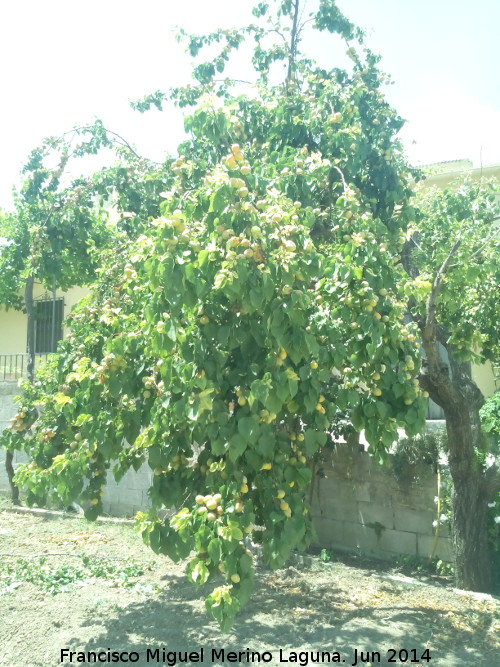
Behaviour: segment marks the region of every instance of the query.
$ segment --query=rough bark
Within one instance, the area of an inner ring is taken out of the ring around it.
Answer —
[[[487,504],[483,491],[483,481],[480,474],[476,471],[466,479],[454,480],[454,485],[452,499],[453,521],[453,539],[455,583],[460,589],[489,593],[492,589],[492,574],[490,550],[488,539],[487,521],[488,517]]]
[[[491,592],[491,563],[487,532],[487,504],[491,498],[491,487],[477,459],[475,450],[481,448],[482,444],[479,426],[479,408],[482,402],[478,395],[474,401],[467,398],[472,384],[479,395],[479,391],[472,382],[460,385],[458,381],[451,379],[446,391],[439,391],[443,384],[442,378],[438,384],[433,384],[429,375],[423,375],[422,384],[429,392],[432,399],[443,408],[446,423],[449,451],[449,467],[453,484],[452,501],[452,516],[455,582],[459,588],[483,592]],[[454,394],[454,401],[450,403],[446,398]]]
[[[487,531],[487,503],[492,498],[487,478],[478,461],[476,452],[482,448],[479,411],[484,400],[482,394],[471,378],[469,364],[455,364],[452,347],[448,346],[449,366],[439,358],[436,328],[433,336],[423,330],[422,336],[427,357],[420,382],[435,402],[443,408],[446,423],[449,451],[449,467],[453,484],[452,501],[452,516],[455,582],[458,588],[483,592],[491,592],[492,577],[490,552]]]

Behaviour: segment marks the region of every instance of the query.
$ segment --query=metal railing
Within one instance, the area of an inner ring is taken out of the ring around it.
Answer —
[[[13,354],[0,354],[0,381],[15,381],[27,377],[28,355],[27,353],[15,353]],[[39,365],[39,364],[47,359],[48,354],[37,354],[35,357],[35,370]]]

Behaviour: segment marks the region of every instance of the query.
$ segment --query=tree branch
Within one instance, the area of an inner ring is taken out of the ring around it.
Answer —
[[[422,384],[434,400],[439,395],[439,404],[443,406],[443,401],[449,404],[454,403],[456,398],[448,367],[442,360],[439,353],[438,338],[438,326],[435,315],[435,303],[441,289],[446,272],[452,258],[460,245],[460,240],[456,240],[448,255],[438,271],[434,280],[431,293],[427,302],[425,318],[421,325],[422,340],[426,357],[424,367],[427,366],[427,372],[422,375]]]
[[[424,330],[429,328],[429,333],[435,336],[435,304],[436,300],[439,295],[446,272],[453,256],[462,242],[459,238],[454,244],[445,260],[438,271],[433,282],[432,290],[429,296],[426,309],[426,318]]]
[[[273,28],[268,31],[271,33],[276,33],[282,39],[284,43],[287,43],[288,40],[282,32],[276,28]]]
[[[343,186],[344,192],[345,194],[347,192],[348,188],[343,172],[340,169],[340,168],[334,165],[332,165],[331,168],[336,170],[339,174],[340,175]]]
[[[287,90],[294,76],[295,62],[297,46],[298,36],[298,21],[300,0],[294,0],[294,12],[290,45],[290,52],[287,75],[285,85]]]
[[[312,18],[307,19],[301,23],[298,29],[298,34],[300,35],[306,25],[314,21],[314,17],[310,17]]]
[[[298,23],[297,34],[299,38],[301,34],[304,27],[310,22],[314,21],[314,16],[312,16],[308,19],[304,21],[302,21],[304,14],[308,4],[308,0],[305,0],[303,3],[302,9],[298,18]]]
[[[163,164],[140,155],[131,145],[128,141],[119,134],[109,129],[102,125],[102,128],[106,134],[112,135],[118,139],[120,144],[136,157],[137,159],[141,160],[145,160],[153,164]],[[74,135],[80,131],[91,131],[93,125],[88,125],[84,126],[78,126],[69,131],[65,132],[58,137],[58,141],[69,135]]]
[[[492,233],[480,247],[474,252],[469,256],[468,260],[470,260],[476,256],[488,245],[491,240],[500,235],[500,230],[496,229],[494,233]],[[458,264],[454,264],[449,268],[454,268],[460,265],[460,264],[456,263]],[[500,217],[494,219],[492,220],[500,219]]]

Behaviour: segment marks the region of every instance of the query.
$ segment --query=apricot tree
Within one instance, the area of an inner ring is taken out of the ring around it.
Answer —
[[[166,162],[167,181],[158,217],[142,218],[142,234],[127,246],[119,247],[103,268],[96,287],[71,318],[71,333],[43,377],[34,385],[27,385],[19,414],[8,438],[10,447],[24,447],[32,460],[18,472],[17,481],[28,489],[28,502],[41,502],[51,493],[66,503],[79,497],[91,519],[102,510],[102,492],[111,466],[116,477],[146,461],[155,472],[150,494],[152,508],[137,519],[146,543],[175,560],[188,557],[187,575],[196,585],[223,576],[206,600],[207,610],[226,628],[251,592],[253,567],[244,536],[262,543],[264,558],[273,567],[283,566],[293,549],[306,547],[312,535],[306,496],[315,458],[331,436],[351,424],[357,431],[364,429],[372,454],[382,460],[401,426],[413,434],[422,427],[426,403],[418,387],[420,360],[414,325],[404,323],[405,300],[399,256],[415,213],[410,203],[410,174],[395,136],[403,123],[380,93],[384,78],[377,68],[377,59],[363,44],[363,34],[342,15],[332,0],[321,0],[318,10],[302,20],[300,0],[257,4],[256,23],[238,31],[220,31],[204,37],[183,35],[194,57],[207,45],[218,50],[215,57],[194,67],[195,85],[148,97],[137,105],[143,108],[170,100],[190,110],[185,122],[187,136],[175,158]],[[349,42],[352,71],[323,69],[300,54],[300,38],[306,23]],[[250,94],[240,93],[231,78],[220,79],[230,54],[246,38],[254,39],[255,86]],[[275,62],[286,63],[285,81],[272,86],[270,73]],[[273,35],[284,36],[278,44],[270,41]]]

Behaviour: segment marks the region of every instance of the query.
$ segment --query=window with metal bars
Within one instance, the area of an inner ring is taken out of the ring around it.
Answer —
[[[57,342],[62,339],[63,335],[62,325],[64,306],[64,301],[61,297],[56,299],[38,299],[34,301],[35,333],[35,354],[45,354],[55,352],[57,347]]]

